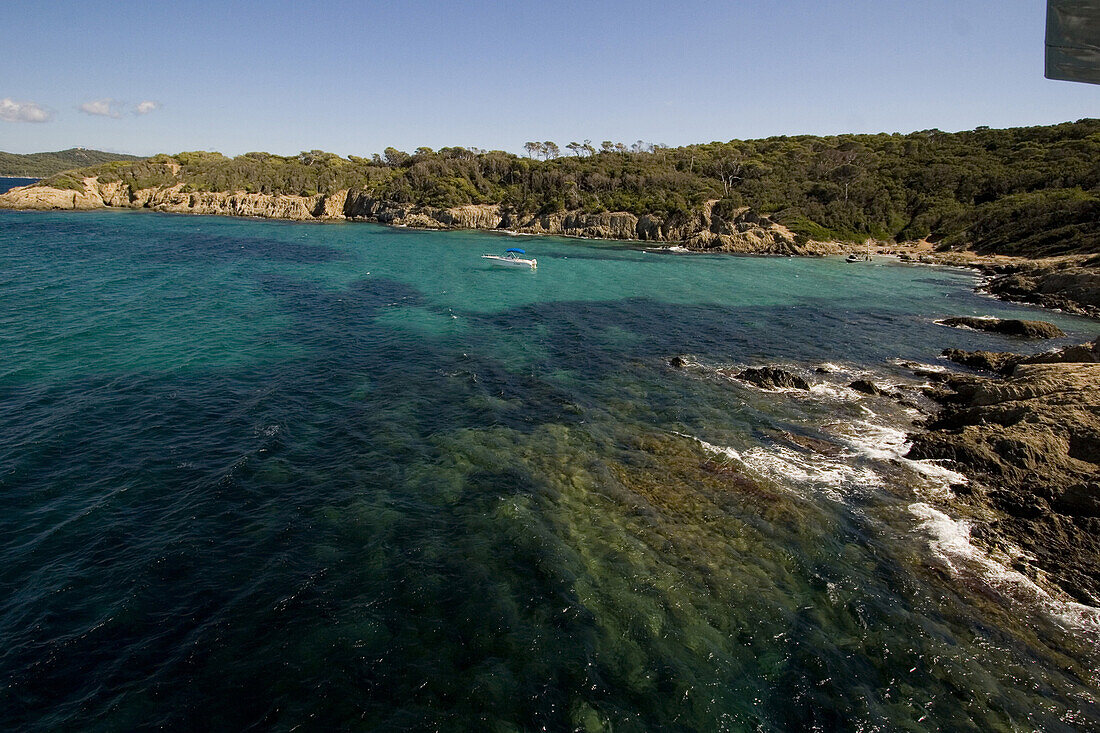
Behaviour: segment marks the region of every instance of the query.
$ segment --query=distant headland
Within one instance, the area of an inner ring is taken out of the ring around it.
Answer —
[[[29,154],[20,154],[0,152],[0,178],[44,178],[68,170],[117,161],[131,161],[142,160],[139,156],[113,153],[77,147],[61,151]]]

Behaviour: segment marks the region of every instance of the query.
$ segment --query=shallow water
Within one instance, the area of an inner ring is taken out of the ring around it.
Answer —
[[[599,242],[111,212],[55,214],[0,212],[0,725],[22,730],[245,729],[529,730],[1088,730],[1100,725],[1100,612],[1052,597],[968,544],[965,520],[941,510],[951,471],[901,459],[911,410],[846,389],[855,374],[894,384],[911,378],[893,359],[938,363],[943,347],[1020,349],[1006,337],[943,328],[932,321],[948,315],[1042,316],[1070,334],[1043,349],[1096,335],[1097,323],[1001,303],[972,293],[973,275],[955,270],[823,260],[680,255]],[[782,364],[818,382],[810,394],[766,393],[720,375],[717,367]],[[493,269],[478,258],[519,243],[540,261],[536,272]],[[807,451],[787,434],[829,440],[829,453]],[[674,371],[665,362],[683,353],[698,367]]]

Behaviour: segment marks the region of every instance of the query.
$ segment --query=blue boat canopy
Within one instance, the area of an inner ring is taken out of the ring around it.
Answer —
[[[507,253],[512,253],[525,254],[525,251],[521,249],[510,248],[505,251]]]

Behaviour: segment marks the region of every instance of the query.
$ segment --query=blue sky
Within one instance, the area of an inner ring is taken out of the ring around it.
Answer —
[[[259,149],[286,155],[313,148],[363,156],[387,147],[464,145],[521,152],[526,140],[656,142],[672,145],[784,134],[968,129],[1051,123],[1100,116],[1100,87],[1043,79],[1044,2],[1040,0],[921,0],[650,2],[388,2],[292,1],[244,2],[192,0],[186,3],[6,0],[0,6],[0,43],[5,59],[0,77],[0,150],[23,153],[81,146],[141,154],[203,149],[235,154]]]

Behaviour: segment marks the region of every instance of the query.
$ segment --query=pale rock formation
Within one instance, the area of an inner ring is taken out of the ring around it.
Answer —
[[[628,212],[594,212],[570,211],[536,215],[518,215],[495,204],[466,205],[446,209],[411,205],[376,199],[361,189],[311,196],[234,192],[187,191],[182,183],[166,188],[133,190],[124,182],[100,182],[94,178],[85,178],[82,192],[35,186],[16,188],[0,196],[0,208],[27,209],[51,209],[142,208],[165,212],[302,220],[361,220],[393,225],[435,229],[502,229],[522,233],[683,244],[688,249],[752,254],[811,255],[837,254],[843,250],[838,244],[800,240],[791,231],[747,207],[736,210],[728,220],[714,214],[715,201],[707,201],[698,213],[665,217],[650,215],[637,216]]]

